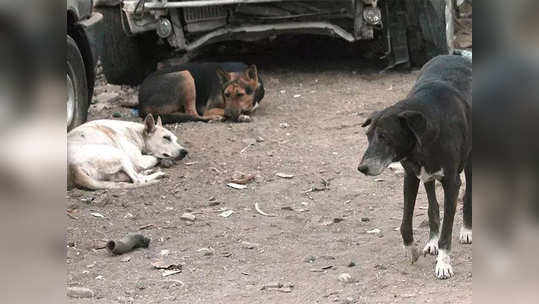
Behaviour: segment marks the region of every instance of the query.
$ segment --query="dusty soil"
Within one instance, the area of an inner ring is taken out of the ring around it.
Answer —
[[[472,287],[472,246],[458,244],[458,230],[462,222],[461,201],[455,223],[452,259],[455,277],[441,282],[433,276],[435,258],[428,256],[411,265],[404,252],[398,228],[402,211],[402,178],[388,169],[377,179],[360,175],[356,169],[360,157],[366,148],[367,140],[360,125],[370,112],[389,105],[404,97],[413,84],[419,71],[395,71],[379,74],[372,63],[341,49],[337,44],[332,53],[314,49],[292,53],[286,49],[271,53],[230,58],[259,64],[266,87],[266,96],[250,123],[190,123],[170,126],[190,152],[189,157],[170,168],[163,169],[169,176],[154,187],[126,191],[94,191],[70,190],[67,194],[68,221],[67,236],[67,285],[88,287],[97,294],[94,299],[68,299],[73,303],[471,303]],[[119,238],[130,232],[139,232],[151,238],[149,249],[138,249],[123,256],[111,256],[102,248],[104,240]],[[120,107],[117,101],[109,105],[92,105],[89,119],[108,118],[140,121],[132,110]],[[421,249],[428,236],[426,195],[421,188],[414,217],[415,237]],[[227,180],[240,173],[256,175],[256,180],[241,191],[228,187]],[[183,266],[183,272],[166,277],[150,264],[156,259]],[[136,88],[117,88],[105,85],[101,79],[97,92],[120,90],[120,100],[136,98]],[[193,223],[179,218],[185,211],[194,214],[196,218]],[[341,273],[351,274],[352,282],[344,283],[337,279]],[[271,217],[260,215],[253,206],[256,202],[264,212],[277,216]],[[280,289],[261,287],[276,282],[284,284]],[[278,177],[276,172],[294,175],[290,180]],[[219,216],[225,210],[235,211],[230,217]],[[368,234],[371,229],[379,229],[380,233]],[[97,212],[104,218],[91,215]]]

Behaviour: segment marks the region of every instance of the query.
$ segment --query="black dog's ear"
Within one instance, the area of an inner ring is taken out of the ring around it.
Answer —
[[[378,114],[380,112],[374,111],[376,112],[371,113],[369,117],[361,124],[361,127],[366,127],[370,125]]]
[[[221,83],[221,84],[225,84],[227,82],[231,80],[231,79],[230,75],[226,72],[220,67],[217,67],[216,72],[217,75]]]
[[[434,140],[437,133],[433,126],[429,123],[423,114],[417,111],[404,111],[398,115],[400,119],[402,119],[415,136],[417,141],[419,145],[424,145]]]
[[[144,120],[144,126],[145,124],[144,132],[148,134],[149,134],[155,131],[155,121],[152,114],[148,114]]]

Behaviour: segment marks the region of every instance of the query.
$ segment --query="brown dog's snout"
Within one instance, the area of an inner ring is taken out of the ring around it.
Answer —
[[[227,109],[225,109],[225,114],[224,112],[225,117],[229,118],[235,121],[237,120],[241,113],[239,109],[235,109],[229,108]]]

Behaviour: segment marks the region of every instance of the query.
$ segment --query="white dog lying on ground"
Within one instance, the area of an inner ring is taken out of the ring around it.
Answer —
[[[182,159],[187,155],[187,151],[177,143],[177,137],[171,132],[163,127],[159,116],[156,124],[151,113],[145,119],[143,124],[116,120],[97,120],[86,123],[70,131],[67,136],[68,183],[80,187],[93,190],[102,189],[110,189],[133,188],[145,186],[157,183],[159,178],[166,175],[160,171],[152,173],[150,169],[157,165],[160,159]]]

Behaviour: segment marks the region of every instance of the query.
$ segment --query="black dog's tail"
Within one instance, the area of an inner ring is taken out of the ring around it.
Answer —
[[[166,124],[169,123],[179,123],[193,121],[200,121],[207,122],[210,120],[199,116],[190,115],[188,114],[179,113],[175,113],[173,114],[165,114],[153,115],[155,116],[159,116],[161,117],[162,123]]]

